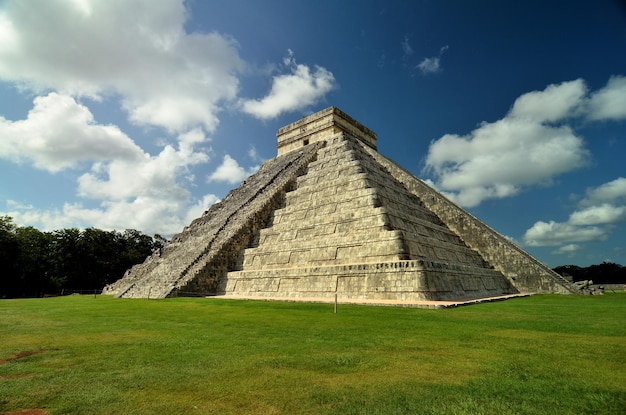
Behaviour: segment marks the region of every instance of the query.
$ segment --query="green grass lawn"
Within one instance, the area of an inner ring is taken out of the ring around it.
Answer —
[[[208,299],[129,300],[98,296],[74,296],[44,299],[0,300],[0,361],[0,413],[35,408],[45,409],[51,414],[549,414],[626,414],[626,293],[611,294],[591,297],[545,295],[451,309],[436,310],[342,305],[334,315],[332,305]]]

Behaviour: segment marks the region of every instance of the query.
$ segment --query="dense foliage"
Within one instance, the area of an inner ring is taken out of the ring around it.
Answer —
[[[0,298],[33,297],[73,290],[101,290],[104,286],[122,277],[125,271],[133,265],[144,261],[151,252],[163,245],[164,239],[157,235],[153,238],[135,230],[127,230],[122,233],[91,228],[81,230],[74,228],[43,232],[31,227],[20,227],[15,225],[10,216],[0,216]]]
[[[626,267],[615,263],[604,262],[598,265],[593,265],[586,267],[581,267],[574,265],[565,265],[554,268],[553,270],[564,276],[569,276],[573,278],[573,281],[579,281],[590,280],[597,284],[621,284],[626,283]]]

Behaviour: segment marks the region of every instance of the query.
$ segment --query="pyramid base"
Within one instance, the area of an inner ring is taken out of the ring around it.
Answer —
[[[414,308],[435,309],[452,308],[483,303],[501,301],[507,300],[512,298],[527,297],[533,294],[529,293],[520,293],[473,299],[440,301],[434,300],[386,300],[364,299],[342,299],[311,297],[278,297],[234,295],[222,295],[206,297],[213,299],[238,300],[265,301],[294,302],[300,302],[345,305],[343,304],[377,306],[384,306]]]
[[[307,298],[334,299],[335,295],[341,300],[420,301],[448,301],[469,300],[494,297],[519,293],[501,273],[492,269],[470,267],[420,260],[407,260],[403,261],[294,268],[236,271],[230,272],[221,280],[217,295],[263,298],[261,297],[301,299]]]

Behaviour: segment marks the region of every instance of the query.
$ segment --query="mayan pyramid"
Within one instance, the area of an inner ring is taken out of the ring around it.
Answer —
[[[479,299],[522,293],[571,293],[568,282],[513,243],[449,200],[410,173],[377,152],[376,134],[335,107],[330,107],[278,130],[278,156],[264,163],[260,170],[194,221],[160,250],[126,272],[123,278],[105,288],[103,293],[119,297],[162,298],[173,296],[216,295],[273,298],[312,299],[329,298],[371,300],[394,300],[408,302]]]

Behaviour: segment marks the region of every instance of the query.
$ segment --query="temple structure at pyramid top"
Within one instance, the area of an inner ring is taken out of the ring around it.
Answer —
[[[250,298],[286,298],[303,301],[336,298],[342,301],[381,302],[412,305],[427,301],[462,301],[528,293],[571,293],[575,291],[567,281],[506,238],[377,151],[376,134],[337,108],[331,107],[281,128],[277,134],[278,156],[264,163],[258,171],[179,233],[160,250],[126,272],[122,279],[104,288],[104,293],[122,297],[159,298],[188,295],[244,296]]]
[[[329,107],[329,108],[303,118],[297,121],[279,129],[277,135],[278,156],[315,142],[324,142],[337,133],[344,132],[350,134],[363,142],[373,149],[377,149],[376,145],[377,137],[376,133],[363,125],[336,107]]]

